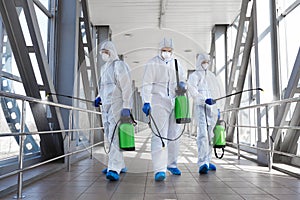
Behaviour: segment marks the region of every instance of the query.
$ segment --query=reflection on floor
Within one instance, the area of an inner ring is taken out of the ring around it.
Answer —
[[[182,171],[182,175],[178,177],[167,173],[167,179],[162,182],[155,182],[153,176],[150,149],[150,134],[148,129],[137,134],[136,143],[137,151],[133,152],[126,152],[124,155],[128,169],[127,174],[121,174],[119,182],[111,182],[105,179],[105,175],[100,172],[105,166],[107,158],[103,148],[95,149],[93,159],[86,159],[72,165],[70,173],[64,169],[50,176],[36,182],[24,188],[25,199],[42,200],[79,199],[77,200],[122,199],[151,199],[155,200],[159,199],[218,200],[230,200],[245,199],[249,200],[260,199],[267,200],[276,199],[293,200],[300,199],[300,180],[274,170],[269,173],[267,167],[258,166],[257,164],[242,158],[238,161],[236,156],[226,152],[223,160],[213,158],[212,162],[217,165],[217,172],[210,171],[205,175],[199,175],[198,171],[197,160],[197,151],[195,140],[185,136],[182,140],[179,167]],[[12,199],[15,194],[12,194],[3,199]]]

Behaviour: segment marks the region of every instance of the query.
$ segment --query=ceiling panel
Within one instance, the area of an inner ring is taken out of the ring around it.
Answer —
[[[112,32],[112,37],[117,47],[119,54],[123,54],[126,61],[132,69],[140,68],[144,63],[158,53],[158,44],[163,37],[173,38],[175,47],[175,53],[180,59],[187,69],[193,68],[196,54],[200,52],[209,52],[211,41],[211,30],[215,24],[231,24],[238,14],[241,6],[241,0],[229,0],[225,1],[217,0],[108,0],[88,0],[91,20],[94,25],[110,25]],[[165,13],[162,17],[163,21],[163,27],[160,27],[160,20],[161,6]],[[126,36],[125,34],[131,34],[131,37]]]

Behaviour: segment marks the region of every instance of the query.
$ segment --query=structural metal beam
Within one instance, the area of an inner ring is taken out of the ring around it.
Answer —
[[[23,84],[27,96],[36,98],[41,99],[40,91],[37,82],[30,57],[29,53],[22,30],[20,23],[19,18],[16,7],[15,1],[5,0],[0,0],[0,10],[2,17],[4,23],[6,28],[8,37],[17,65]],[[57,134],[57,136],[50,134],[41,136],[41,154],[44,159],[48,159],[63,154],[61,135]],[[50,131],[51,129],[49,125],[47,117],[45,108],[41,104],[33,103],[30,105],[36,125],[39,131]],[[31,0],[27,1],[23,0],[22,1],[18,1],[23,7],[25,15],[30,13],[33,16],[27,5],[33,2]],[[32,30],[33,22],[31,20],[27,21],[29,30],[31,34],[36,30]],[[33,40],[34,45],[37,45],[36,41]],[[40,47],[35,46],[36,50]],[[28,20],[28,14],[25,18]]]

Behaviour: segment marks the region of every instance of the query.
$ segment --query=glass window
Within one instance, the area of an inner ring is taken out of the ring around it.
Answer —
[[[36,13],[38,22],[41,35],[43,43],[44,50],[47,55],[48,51],[47,53],[48,47],[47,49],[48,41],[48,34],[49,20],[48,16],[43,13],[37,6],[34,6]],[[44,7],[48,8],[48,5]]]
[[[0,112],[1,124],[0,133],[19,132],[20,130],[20,118],[22,106],[22,101],[1,97],[0,100],[1,101]],[[0,35],[1,71],[8,73],[16,77],[20,77],[19,71],[5,31],[4,26],[0,20],[1,27],[0,28]],[[0,144],[0,150],[1,160],[9,158],[18,155],[19,148],[18,143],[18,137],[1,137]],[[2,76],[0,85],[2,91],[6,91],[26,96],[25,90],[20,78],[19,81],[13,80],[3,77]],[[35,6],[35,8],[43,42],[45,48],[47,44],[48,30],[48,18],[40,9]],[[27,47],[33,45],[23,9],[19,7],[15,9],[19,15],[20,24]],[[32,136],[26,136],[25,143],[25,154],[29,153],[40,152],[39,142],[40,144],[40,139],[39,135],[34,135]],[[25,127],[25,132],[32,131],[37,131],[34,118],[29,105],[27,105]],[[30,57],[38,84],[42,85],[43,83],[36,57],[34,53],[30,53]],[[44,0],[40,2],[48,9],[48,1]]]
[[[300,17],[300,7],[299,5],[293,10],[284,17],[281,14],[286,13],[286,9],[290,7],[295,1],[289,0],[282,0],[278,2],[279,9],[278,15],[280,16],[279,27],[279,38],[280,43],[279,44],[280,58],[281,88],[282,86],[283,96],[288,84],[292,71],[294,67],[295,62],[299,49],[300,45],[300,41],[299,34],[300,36],[300,31],[297,25]],[[290,110],[286,118],[287,121],[291,119],[295,110],[295,103],[291,103]],[[297,146],[297,150],[296,154],[300,156],[300,144],[298,141]],[[288,130],[283,130],[283,140]],[[297,96],[299,97],[299,93]],[[290,133],[293,134],[295,133]]]
[[[297,27],[298,21],[300,17],[300,6],[298,6],[282,20],[279,22],[280,46],[279,50],[280,52],[280,70],[282,75],[281,80],[282,89],[284,90],[286,87],[295,63],[296,57],[298,53],[300,45],[300,40],[299,36],[300,34],[300,30],[298,26]]]
[[[270,5],[269,7],[270,1],[256,1],[257,19],[257,28],[258,36],[260,37],[263,32],[264,34],[264,31],[270,31]]]
[[[27,46],[33,46],[33,45],[30,34],[27,24],[25,14],[23,8],[17,8],[17,10],[19,13],[19,19],[23,34],[25,41]]]
[[[29,54],[30,58],[32,64],[35,77],[36,78],[37,84],[42,85],[43,85],[43,81],[41,75],[37,61],[36,55],[35,53],[31,53]]]
[[[51,0],[39,0],[43,5],[46,9],[47,8],[49,7],[49,1]]]

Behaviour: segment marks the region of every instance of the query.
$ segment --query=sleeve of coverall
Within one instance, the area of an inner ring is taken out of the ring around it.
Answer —
[[[123,108],[126,108],[131,109],[131,103],[132,87],[132,83],[129,69],[128,65],[124,62],[122,61],[120,61],[116,63],[115,68],[116,71],[115,71],[117,78],[118,85],[119,85],[122,92]]]
[[[199,77],[196,76],[195,72],[191,74],[188,79],[187,85],[188,91],[192,97],[195,103],[195,104],[199,105],[204,103],[205,99],[198,91],[198,84],[200,80],[199,81]]]
[[[100,73],[100,77],[98,81],[98,96],[97,94],[96,98],[100,97],[101,81],[101,79],[102,75]]]
[[[149,62],[145,66],[144,74],[143,77],[142,94],[143,102],[146,103],[151,103],[152,93],[152,86],[154,75],[153,64],[155,63]]]

